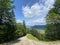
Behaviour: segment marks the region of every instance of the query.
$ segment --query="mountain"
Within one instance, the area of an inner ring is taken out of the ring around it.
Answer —
[[[30,28],[39,29],[45,29],[46,25],[35,25]]]

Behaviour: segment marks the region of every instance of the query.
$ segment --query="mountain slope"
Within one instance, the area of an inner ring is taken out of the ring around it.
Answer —
[[[45,29],[46,25],[35,25],[30,28],[39,29]]]

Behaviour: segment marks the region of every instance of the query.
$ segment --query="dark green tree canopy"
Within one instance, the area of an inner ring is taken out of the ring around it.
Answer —
[[[0,0],[0,42],[4,42],[9,41],[14,39],[16,27],[16,23],[15,18],[14,11],[13,11],[15,6],[13,4],[14,0]]]
[[[56,0],[55,5],[54,3],[54,8],[51,9],[48,13],[46,17],[46,23],[47,21],[46,30],[46,38],[53,40],[59,39],[60,41],[60,0]]]

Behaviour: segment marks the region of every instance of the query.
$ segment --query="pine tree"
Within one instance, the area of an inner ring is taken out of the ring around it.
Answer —
[[[26,30],[26,27],[24,19],[23,21],[23,25],[25,30]]]
[[[25,36],[27,32],[25,22],[23,19],[23,25]]]

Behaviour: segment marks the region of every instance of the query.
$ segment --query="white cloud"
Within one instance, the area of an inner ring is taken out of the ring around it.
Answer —
[[[55,0],[45,0],[45,2],[43,2],[44,0],[42,0],[43,3],[39,2],[36,3],[30,7],[30,6],[26,6],[25,7],[24,6],[22,7],[23,13],[25,18],[26,17],[26,18],[39,17],[40,15],[42,15],[42,11],[43,13],[47,13],[53,7],[53,4],[54,4]],[[41,0],[40,0],[41,1]],[[44,3],[44,4],[43,4]]]
[[[53,3],[54,5],[55,0],[47,0],[45,3],[46,8],[51,9],[49,8],[53,8]]]
[[[31,9],[29,6],[23,7],[23,11],[24,17],[28,17],[27,18],[31,17],[40,16],[41,11],[40,10],[41,8],[39,4],[38,3],[34,4],[32,7],[31,5]]]
[[[53,8],[53,4],[54,4],[55,0],[39,0],[42,1],[42,2],[38,2],[36,3],[30,7],[30,6],[23,6],[22,9],[25,18],[34,18],[28,21],[26,21],[26,25],[43,25],[46,24],[46,21],[44,17],[45,17],[49,10],[52,8]],[[34,19],[35,17],[37,17],[36,19]],[[45,1],[43,2],[43,1]],[[38,18],[39,17],[39,18]],[[34,19],[34,20],[33,20]]]

